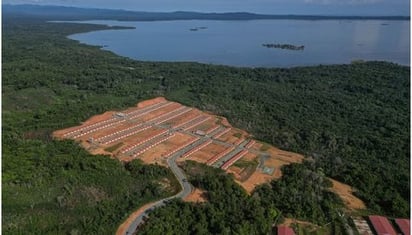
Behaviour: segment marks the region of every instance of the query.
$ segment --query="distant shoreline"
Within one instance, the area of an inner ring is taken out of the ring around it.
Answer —
[[[90,8],[84,8],[44,5],[29,5],[31,4],[18,5],[2,4],[2,15],[25,16],[30,16],[44,19],[51,18],[54,20],[108,20],[131,21],[156,21],[179,20],[263,20],[267,19],[280,20],[383,20],[410,21],[410,16],[336,16],[314,15],[292,15],[294,14],[284,15],[258,14],[246,12],[209,13],[180,11],[172,12],[146,12],[119,10]]]

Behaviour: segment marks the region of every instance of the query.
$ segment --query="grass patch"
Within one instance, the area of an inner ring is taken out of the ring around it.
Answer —
[[[298,233],[295,234],[310,235],[316,235],[331,234],[331,232],[332,228],[329,226],[320,227],[315,225],[305,224],[295,223],[290,226]],[[340,231],[343,232],[345,231]]]
[[[234,166],[238,167],[244,170],[240,173],[240,181],[243,182],[247,180],[255,171],[258,165],[258,161],[256,159],[252,161],[248,161],[241,159],[240,160],[234,163]]]
[[[251,167],[256,168],[258,164],[258,161],[257,160],[249,161],[241,159],[237,161],[233,164],[233,165],[237,167],[242,168]]]
[[[260,151],[267,151],[270,147],[270,145],[265,143],[264,142],[260,148]]]
[[[220,125],[222,125],[222,118],[220,117],[216,117],[216,121],[215,124]]]
[[[232,135],[235,137],[240,138],[242,137],[242,134],[240,133],[236,133]]]
[[[113,152],[122,146],[123,146],[123,143],[121,142],[119,143],[118,143],[112,146],[105,148],[104,150],[108,152]]]

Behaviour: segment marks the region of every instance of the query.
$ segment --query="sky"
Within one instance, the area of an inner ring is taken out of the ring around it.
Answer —
[[[3,0],[2,4],[30,4],[53,5],[59,5],[80,7],[97,8],[120,9],[138,11],[154,11],[159,12],[182,11],[215,12],[248,12],[268,14],[305,14],[330,15],[410,15],[410,0]]]

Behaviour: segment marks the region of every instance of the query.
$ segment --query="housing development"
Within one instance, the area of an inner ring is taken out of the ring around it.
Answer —
[[[224,170],[234,175],[236,180],[246,191],[250,192],[258,185],[281,177],[281,166],[292,163],[302,162],[303,156],[298,154],[281,150],[267,144],[254,140],[252,136],[245,131],[232,127],[225,118],[206,113],[194,108],[184,106],[176,102],[168,101],[163,96],[138,103],[138,106],[119,111],[111,111],[92,117],[79,126],[72,127],[54,132],[54,137],[60,139],[72,139],[78,142],[86,149],[93,154],[105,154],[124,162],[138,158],[147,164],[154,163],[170,167],[181,182],[183,189],[179,196],[185,198],[193,190],[175,164],[171,165],[169,160],[180,162],[180,161],[191,160]],[[379,216],[370,216],[366,218],[356,217],[352,218],[356,228],[360,234],[409,234],[409,219],[396,219],[391,223],[387,218]],[[339,195],[350,209],[361,209],[365,206],[359,199],[353,196],[351,191],[344,187],[350,187],[332,179],[335,192]],[[123,224],[117,234],[126,234],[134,231],[145,215],[146,210]],[[293,230],[286,226],[278,226],[278,234],[294,234]],[[154,206],[163,205],[163,200]]]

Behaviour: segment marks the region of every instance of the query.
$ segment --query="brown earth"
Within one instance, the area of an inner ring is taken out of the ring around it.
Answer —
[[[181,116],[174,118],[164,123],[166,125],[173,125],[173,126],[181,124],[192,119],[193,118],[197,117],[199,115],[200,117],[200,112],[197,110],[192,110],[186,113]]]
[[[105,149],[90,149],[88,150],[91,154],[96,155],[108,155],[113,156],[113,154],[104,150]]]
[[[265,153],[269,154],[269,158],[265,160],[264,166],[274,168],[273,174],[271,175],[266,174],[262,173],[261,169],[258,169],[246,179],[240,180],[242,178],[240,173],[244,169],[239,169],[238,167],[232,166],[228,169],[228,172],[233,173],[239,184],[250,194],[258,185],[269,182],[272,180],[280,178],[282,174],[280,169],[283,165],[287,165],[293,163],[299,163],[303,161],[304,157],[300,154],[289,152],[276,148],[272,146],[269,146]],[[255,154],[248,153],[241,159],[244,161],[259,161],[259,155]],[[258,142],[251,146],[254,149],[261,149],[262,144]]]
[[[139,120],[146,122],[146,121],[150,121],[150,120],[160,116],[161,115],[166,113],[175,111],[175,110],[180,108],[183,106],[177,103],[174,103],[174,104],[164,107],[163,107],[159,109],[144,115],[140,117],[139,116]]]
[[[232,128],[231,130],[218,138],[218,140],[220,140],[227,143],[233,144],[237,143],[237,144],[246,138],[250,136],[248,133],[239,129]],[[239,136],[241,137],[238,137]]]
[[[213,126],[214,126],[213,120],[215,120],[211,118],[211,119],[208,120],[204,122],[199,125],[189,129],[188,131],[196,131],[198,130],[206,132],[204,131],[206,131]]]
[[[181,133],[176,133],[176,135],[175,136],[145,152],[138,158],[142,160],[142,161],[148,164],[152,164],[157,163],[165,166],[167,165],[165,160],[163,156],[172,151],[181,145],[193,139],[193,137],[191,136],[185,135]]]
[[[187,160],[191,160],[196,161],[201,163],[205,163],[211,158],[215,155],[219,153],[224,151],[226,148],[223,146],[218,144],[212,143],[207,146],[194,153],[187,158]]]
[[[355,196],[353,194],[354,191],[351,186],[342,183],[332,179],[329,179],[333,182],[332,190],[343,200],[346,207],[351,210],[364,209],[366,208],[364,202]]]
[[[269,176],[271,175],[264,174],[258,171],[255,171],[248,179],[242,182],[241,182],[238,180],[235,181],[242,186],[249,194],[255,189],[255,187],[261,184],[271,181],[274,177]]]
[[[227,172],[230,173],[234,174],[236,179],[238,179],[241,177],[239,176],[243,169],[244,168],[240,168],[236,166],[233,165],[229,167]]]
[[[144,108],[144,107],[156,104],[161,102],[168,101],[163,97],[159,97],[155,98],[139,102],[136,106],[136,107],[140,108]]]
[[[106,120],[111,118],[115,112],[113,111],[108,111],[110,112],[105,112],[105,113],[93,116],[84,122],[81,123],[81,125],[67,128],[66,129],[58,130],[57,130],[52,133],[53,137],[60,139],[64,139],[63,135],[69,132],[86,126],[91,125],[98,122]]]
[[[319,226],[309,222],[295,219],[289,218],[285,218],[283,223],[279,224],[280,225],[291,227],[292,224],[298,224],[312,227],[319,228],[320,228]]]
[[[183,201],[190,202],[199,203],[206,202],[207,200],[206,195],[205,197],[206,191],[196,188],[187,196],[187,197],[183,199]]]
[[[164,114],[172,112],[177,109],[184,106],[175,102],[168,101],[172,104],[147,113],[137,118],[131,119],[103,129],[85,135],[75,139],[78,142],[92,154],[106,154],[117,158],[122,161],[130,161],[131,157],[119,155],[121,150],[147,139],[161,132],[166,130],[166,126],[157,126],[108,144],[91,144],[86,141],[91,137],[95,139],[133,126],[139,123],[149,122],[154,119]],[[251,151],[241,159],[247,161],[255,161],[260,159],[260,154],[264,153],[270,156],[263,164],[268,167],[273,167],[274,171],[272,175],[263,174],[259,168],[251,174],[250,166],[246,175],[250,178],[240,176],[245,169],[239,167],[233,166],[227,171],[234,174],[239,184],[246,189],[249,193],[258,185],[281,177],[281,166],[293,163],[299,163],[303,160],[303,156],[299,154],[281,150],[267,144],[257,142],[250,147]],[[145,163],[156,163],[166,166],[166,162],[163,156],[169,153],[180,146],[182,146],[194,137],[181,131],[175,131],[175,136],[152,148],[141,154],[138,158],[142,159]],[[64,134],[77,129],[88,126],[101,121],[111,119],[115,113],[122,112],[128,113],[157,103],[167,101],[163,96],[153,99],[140,102],[134,107],[121,111],[111,111],[91,117],[80,125],[61,130],[58,130],[53,133],[54,138],[62,139]],[[203,112],[194,108],[192,110],[182,115],[169,120],[164,123],[174,125],[183,123],[199,115],[207,115],[212,118],[190,130],[201,130],[205,131],[217,125],[232,127],[226,118],[217,116]],[[192,160],[204,163],[217,154],[223,151],[229,147],[214,142],[194,153],[186,160]],[[238,144],[243,140],[251,138],[251,135],[244,131],[233,127],[229,132],[218,138],[227,144]],[[334,183],[334,188],[339,195],[347,202],[349,208],[364,208],[364,204],[354,199],[349,188],[342,186],[342,184]],[[122,142],[122,146],[111,153],[105,151],[104,149]],[[180,162],[186,159],[179,159]]]
[[[126,220],[126,221],[121,224],[116,232],[116,235],[124,235],[128,229],[135,219],[136,218],[147,209],[154,205],[156,203],[154,202],[146,204],[145,205],[141,207],[130,215]]]
[[[255,161],[258,156],[258,154],[250,152],[248,152],[244,157],[243,155],[242,160],[247,161]]]

